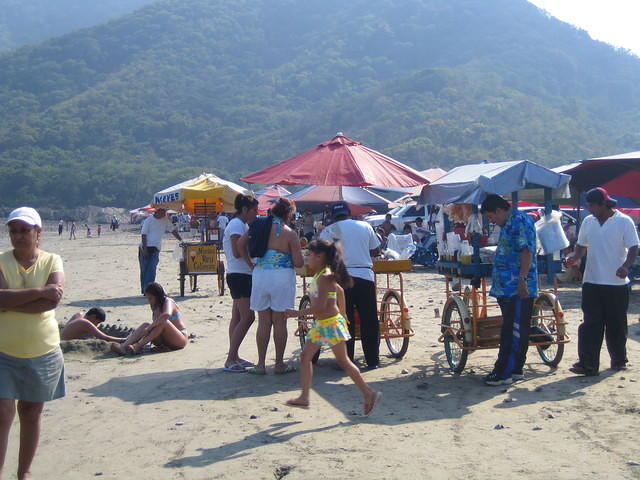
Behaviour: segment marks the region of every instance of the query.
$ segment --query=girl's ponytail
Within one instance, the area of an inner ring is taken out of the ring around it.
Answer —
[[[345,265],[342,259],[342,252],[338,243],[332,243],[329,247],[329,252],[327,256],[327,263],[329,264],[337,283],[343,288],[351,288],[353,285],[353,279],[349,274]]]

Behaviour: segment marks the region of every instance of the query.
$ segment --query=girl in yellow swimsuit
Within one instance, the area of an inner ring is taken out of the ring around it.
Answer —
[[[346,322],[344,292],[343,288],[351,287],[352,281],[342,260],[341,253],[336,244],[320,240],[310,242],[308,247],[310,254],[308,258],[309,267],[318,273],[313,277],[309,289],[311,304],[310,308],[303,310],[286,310],[287,317],[299,317],[312,314],[316,318],[314,327],[308,332],[305,345],[300,358],[300,368],[302,392],[299,397],[288,400],[285,405],[305,408],[309,407],[309,397],[312,378],[312,360],[314,356],[323,345],[329,345],[334,353],[337,363],[350,377],[361,391],[364,401],[364,414],[369,415],[382,393],[373,390],[364,381],[358,368],[348,357],[345,343],[350,337]]]

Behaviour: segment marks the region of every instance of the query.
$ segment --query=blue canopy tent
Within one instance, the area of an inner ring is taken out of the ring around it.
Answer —
[[[526,192],[541,192],[534,195],[526,195],[527,200],[538,201],[542,198],[545,204],[545,210],[548,215],[551,211],[551,198],[566,198],[570,196],[569,187],[571,176],[557,172],[529,161],[516,161],[479,164],[456,167],[432,183],[424,187],[421,193],[419,204],[444,204],[465,203],[472,204],[475,211],[488,194],[506,195],[511,194],[512,203],[516,209],[519,196],[524,199]],[[476,277],[480,275],[479,244],[479,234],[473,233],[472,244],[474,249],[473,264],[479,268],[475,272]],[[545,265],[549,280],[552,281],[553,256],[549,254],[546,259]],[[448,222],[445,217],[445,231],[448,230]]]
[[[570,198],[568,186],[571,176],[557,172],[527,160],[518,161],[477,164],[457,167],[430,184],[425,186],[420,195],[420,204],[437,204],[466,203],[479,205],[488,194],[504,195],[527,189],[553,189],[550,198]],[[522,195],[521,199],[530,201],[534,200],[533,195]]]

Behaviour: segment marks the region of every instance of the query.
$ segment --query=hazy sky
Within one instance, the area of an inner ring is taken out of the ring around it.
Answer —
[[[620,47],[628,49],[640,56],[640,0],[528,0],[533,4],[547,11],[553,16],[561,20],[586,30],[592,38]]]

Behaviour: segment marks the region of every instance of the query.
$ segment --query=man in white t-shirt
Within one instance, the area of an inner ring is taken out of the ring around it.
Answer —
[[[182,241],[176,227],[166,215],[166,209],[162,208],[157,208],[153,215],[149,217],[143,222],[141,232],[141,243],[139,247],[138,255],[140,267],[140,278],[142,295],[147,285],[155,281],[157,267],[159,260],[159,254],[161,250],[162,239],[166,231],[170,230],[175,238]]]
[[[424,225],[422,217],[415,218],[415,224],[411,226],[412,233],[415,241],[422,245],[423,239],[430,233],[428,228]]]
[[[219,213],[217,217],[217,224],[219,231],[219,236],[218,238],[222,240],[224,237],[224,232],[226,228],[229,223],[229,220],[227,216],[223,213]]]
[[[333,223],[325,228],[320,234],[320,238],[327,241],[340,243],[343,255],[343,259],[349,274],[353,277],[354,285],[350,288],[345,290],[346,310],[349,322],[349,329],[352,339],[347,342],[347,348],[350,359],[354,359],[355,310],[357,310],[360,318],[361,342],[368,370],[377,368],[379,363],[379,328],[377,314],[377,307],[372,258],[380,245],[378,238],[369,224],[363,221],[354,220],[349,218],[351,214],[348,205],[343,202],[337,202],[332,207],[332,213]]]
[[[578,330],[578,351],[579,361],[569,370],[574,373],[587,376],[598,375],[600,351],[604,335],[611,361],[611,370],[622,370],[626,369],[627,312],[629,300],[628,273],[637,256],[639,240],[635,226],[631,218],[614,209],[616,201],[610,198],[604,187],[597,187],[587,192],[586,199],[588,208],[591,214],[581,224],[574,253],[567,258],[567,266],[571,267],[588,252],[585,271],[583,276],[582,299],[583,321]]]

